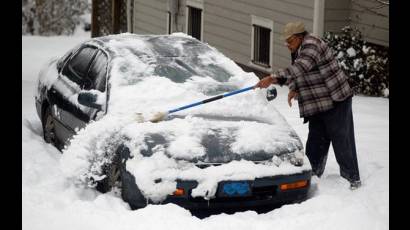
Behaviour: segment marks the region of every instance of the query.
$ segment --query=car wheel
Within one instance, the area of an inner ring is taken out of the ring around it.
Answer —
[[[60,150],[58,142],[55,131],[55,122],[53,117],[52,116],[51,110],[49,106],[45,109],[45,111],[43,117],[43,123],[42,121],[43,131],[43,137],[46,143],[50,143],[52,144]]]

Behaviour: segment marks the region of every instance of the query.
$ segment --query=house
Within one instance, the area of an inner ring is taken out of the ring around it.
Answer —
[[[98,36],[115,33],[127,32],[141,34],[169,34],[175,32],[184,32],[196,38],[213,46],[236,62],[247,71],[253,71],[261,76],[278,68],[287,66],[290,62],[290,54],[283,41],[278,38],[286,23],[292,21],[303,21],[308,31],[316,35],[323,36],[325,31],[340,32],[340,29],[347,25],[355,26],[360,29],[365,40],[371,43],[385,46],[389,46],[389,0],[251,0],[112,0],[93,0],[92,36]]]

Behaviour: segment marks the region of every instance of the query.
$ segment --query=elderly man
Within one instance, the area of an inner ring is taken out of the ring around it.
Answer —
[[[357,189],[361,184],[356,153],[352,109],[352,99],[353,93],[347,81],[347,77],[338,64],[333,52],[323,40],[308,34],[302,22],[291,22],[286,25],[281,39],[286,40],[286,44],[291,52],[292,58],[292,65],[283,69],[279,69],[272,74],[261,79],[254,87],[265,88],[272,84],[278,84],[281,86],[285,84],[289,86],[288,102],[291,107],[291,99],[297,99],[299,107],[300,117],[304,117],[304,123],[309,122],[309,132],[306,147],[306,154],[311,164],[312,168],[313,174],[319,177],[323,174],[330,144],[331,142],[340,168],[340,175],[350,182],[350,189]]]

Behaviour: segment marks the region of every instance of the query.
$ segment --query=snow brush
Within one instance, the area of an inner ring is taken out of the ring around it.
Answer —
[[[169,114],[173,113],[193,107],[217,100],[230,96],[244,92],[254,89],[254,86],[250,86],[252,87],[248,87],[234,91],[220,95],[216,96],[197,102],[183,106],[178,108],[163,112],[159,112],[154,115],[153,118],[149,119],[149,121],[155,123],[164,120]],[[137,113],[137,120],[140,124],[141,123],[145,121],[141,113]]]

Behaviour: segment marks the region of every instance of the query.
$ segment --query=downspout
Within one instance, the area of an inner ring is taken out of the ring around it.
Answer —
[[[315,0],[314,3],[314,8],[313,27],[313,35],[315,35],[319,37],[323,37],[324,31],[324,20],[325,4],[325,0]]]

